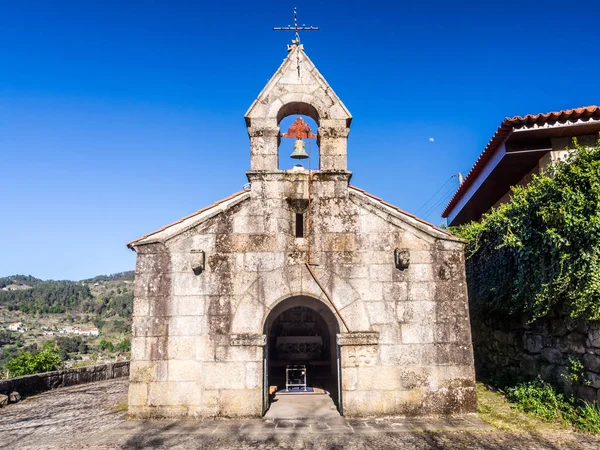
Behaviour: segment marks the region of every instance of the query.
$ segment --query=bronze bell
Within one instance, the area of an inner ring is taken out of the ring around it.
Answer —
[[[304,141],[300,139],[297,139],[294,143],[294,149],[290,157],[294,159],[306,159],[310,156],[306,153],[306,147]]]

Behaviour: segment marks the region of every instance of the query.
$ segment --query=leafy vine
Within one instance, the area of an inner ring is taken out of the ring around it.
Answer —
[[[534,175],[529,185],[512,187],[511,202],[496,207],[483,216],[481,220],[450,229],[455,235],[470,240],[467,249],[467,277],[473,317],[484,318],[490,315],[502,315],[525,314],[533,320],[556,310],[574,318],[579,317],[595,320],[600,319],[600,140],[596,147],[585,147],[574,141],[575,149],[565,159],[557,162],[540,175]]]

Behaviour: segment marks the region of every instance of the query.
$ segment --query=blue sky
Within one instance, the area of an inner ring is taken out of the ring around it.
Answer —
[[[104,1],[0,2],[0,245],[0,276],[19,273],[54,279],[77,279],[134,268],[135,256],[124,244],[236,191],[244,185],[249,164],[249,149],[243,114],[282,61],[293,34],[270,29],[292,23],[293,2]],[[321,27],[321,31],[302,34],[305,50],[354,116],[349,142],[349,168],[354,172],[352,183],[439,225],[439,215],[456,181],[449,181],[428,208],[422,207],[457,171],[467,172],[504,117],[584,106],[600,102],[597,2],[451,2],[305,1],[298,5],[300,22]]]

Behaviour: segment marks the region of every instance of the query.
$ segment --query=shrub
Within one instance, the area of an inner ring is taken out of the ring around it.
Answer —
[[[106,339],[103,339],[99,342],[98,347],[99,349],[103,351],[106,350],[110,352],[113,352],[114,350],[114,344],[110,341]]]
[[[525,412],[547,421],[557,421],[570,423],[581,431],[600,434],[600,408],[598,404],[585,401],[578,401],[573,397],[567,399],[555,390],[552,385],[538,378],[533,381],[518,384],[505,390],[509,400],[515,403],[516,407]]]
[[[55,370],[59,368],[62,362],[58,348],[52,341],[46,341],[41,350],[37,352],[33,352],[27,351],[21,352],[7,362],[6,367],[13,377],[21,376],[30,374],[41,373]]]
[[[493,209],[479,221],[452,228],[453,233],[470,241],[467,247],[467,278],[473,318],[480,319],[493,314],[502,316],[524,313],[533,319],[544,316],[554,309],[572,316],[595,320],[600,319],[600,207],[600,145],[596,148],[579,147],[575,140],[576,151],[572,152],[566,161],[560,161],[545,174],[535,176],[527,186],[513,186],[511,202]]]
[[[564,421],[564,414],[569,414],[573,407],[564,399],[563,395],[556,392],[552,385],[538,378],[533,381],[518,384],[505,390],[510,401],[516,403],[517,407],[525,412],[534,414],[538,417],[548,421],[555,420]]]

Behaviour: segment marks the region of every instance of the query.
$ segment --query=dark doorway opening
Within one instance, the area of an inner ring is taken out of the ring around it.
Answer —
[[[307,297],[296,297],[285,300],[272,310],[265,324],[266,343],[265,350],[264,404],[263,409],[265,413],[273,402],[284,400],[287,404],[291,402],[306,403],[307,398],[299,399],[303,395],[323,395],[323,399],[313,398],[317,405],[325,405],[322,401],[327,400],[334,413],[341,412],[341,406],[339,390],[339,353],[336,338],[339,329],[335,316],[324,304],[317,300]],[[286,386],[286,382],[290,382],[289,374],[301,375],[291,369],[305,369],[306,388]],[[286,395],[296,395],[291,399]]]

